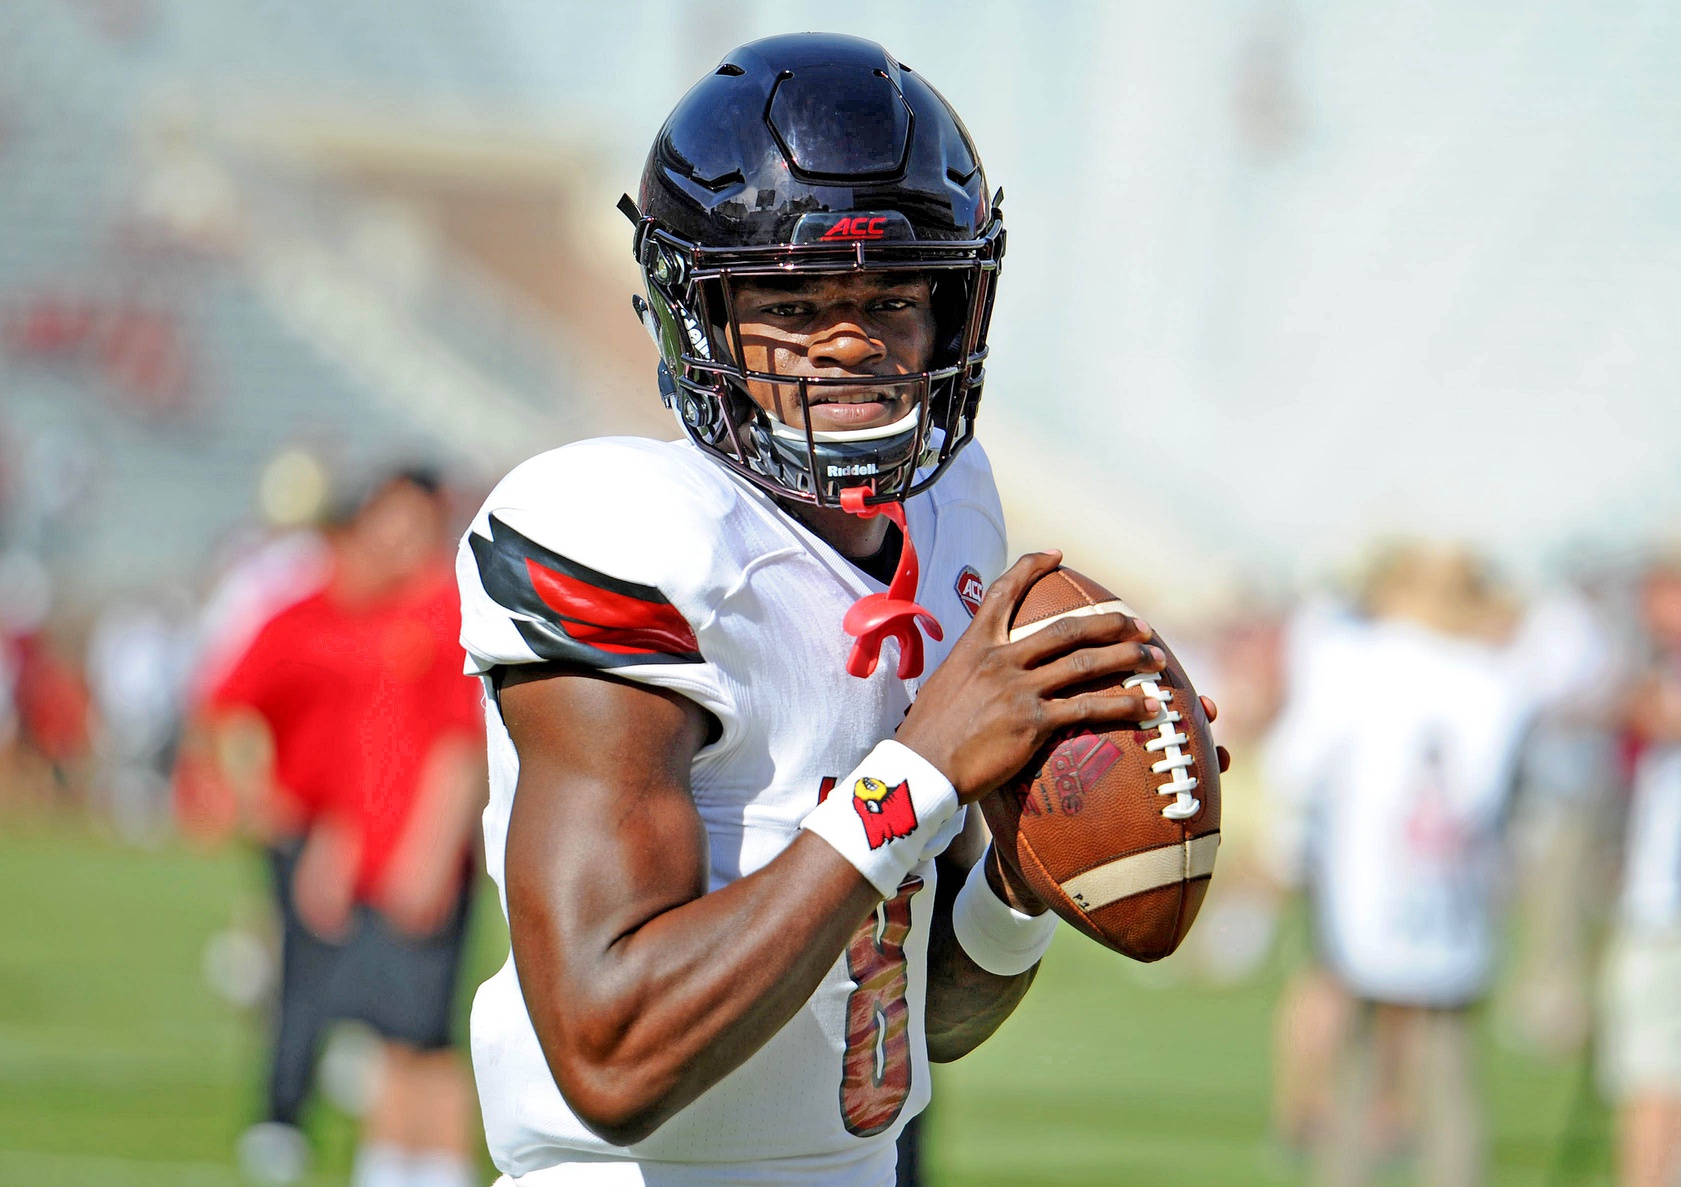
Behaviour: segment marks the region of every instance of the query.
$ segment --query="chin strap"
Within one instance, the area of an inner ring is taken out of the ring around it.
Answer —
[[[867,506],[863,500],[873,492],[866,486],[844,488],[839,495],[842,509],[863,519],[884,515],[902,531],[902,547],[897,569],[887,590],[866,595],[847,610],[842,627],[857,640],[848,655],[847,673],[860,678],[870,677],[877,668],[883,642],[890,636],[898,641],[900,653],[897,675],[901,679],[911,679],[921,675],[924,667],[924,646],[918,623],[936,643],[944,638],[941,626],[931,613],[913,600],[919,581],[919,562],[907,528],[903,504],[897,501]]]

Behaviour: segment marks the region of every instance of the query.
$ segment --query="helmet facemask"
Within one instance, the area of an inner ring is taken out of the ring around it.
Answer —
[[[974,435],[974,414],[981,392],[994,281],[1002,248],[1002,221],[995,213],[981,238],[959,241],[819,243],[724,248],[700,247],[645,219],[639,222],[636,248],[649,296],[643,317],[656,341],[671,382],[663,384],[668,403],[696,444],[776,496],[818,506],[838,506],[842,489],[868,487],[867,503],[903,500],[930,486]],[[898,270],[928,277],[934,318],[935,346],[926,369],[888,376],[805,377],[745,369],[737,304],[740,283],[755,277],[799,277]],[[825,387],[878,388],[907,401],[908,410],[892,423],[865,429],[826,432],[811,428],[811,407]],[[749,395],[749,387],[776,392],[775,406],[800,408],[800,425],[786,423]]]

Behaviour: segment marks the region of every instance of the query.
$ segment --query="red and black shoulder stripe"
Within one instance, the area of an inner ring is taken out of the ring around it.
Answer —
[[[656,587],[622,580],[595,570],[537,544],[492,514],[489,518],[490,537],[471,532],[469,540],[484,590],[497,604],[519,616],[512,620],[527,644],[541,659],[604,668],[653,663],[703,663],[695,634],[683,616]]]

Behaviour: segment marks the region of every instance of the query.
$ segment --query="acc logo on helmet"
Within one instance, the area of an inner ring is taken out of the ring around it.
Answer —
[[[824,241],[831,241],[841,239],[885,239],[886,216],[871,216],[867,215],[843,216],[820,239]]]

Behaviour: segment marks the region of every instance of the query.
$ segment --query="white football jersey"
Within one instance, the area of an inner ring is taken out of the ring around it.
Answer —
[[[458,559],[468,671],[557,659],[684,694],[717,717],[722,734],[693,760],[691,791],[709,837],[712,890],[763,867],[790,843],[822,795],[897,727],[922,681],[897,678],[897,643],[888,642],[872,678],[852,678],[843,667],[853,641],[841,624],[855,601],[882,588],[747,482],[685,442],[609,438],[576,442],[516,467],[493,491],[463,540]],[[616,1149],[592,1134],[572,1115],[553,1082],[526,1012],[513,959],[479,989],[472,1014],[472,1050],[490,1151],[498,1167],[523,1186],[557,1183],[891,1183],[896,1134],[929,1100],[923,1014],[928,923],[934,896],[934,866],[925,861],[865,925],[802,1010],[746,1062],[636,1146]],[[917,600],[938,618],[945,641],[928,640],[927,670],[942,660],[970,620],[981,589],[1001,572],[1006,557],[1001,509],[986,457],[972,443],[931,490],[907,502],[908,529],[922,564]],[[492,697],[486,697],[491,797],[483,819],[489,872],[499,886],[519,762]]]

